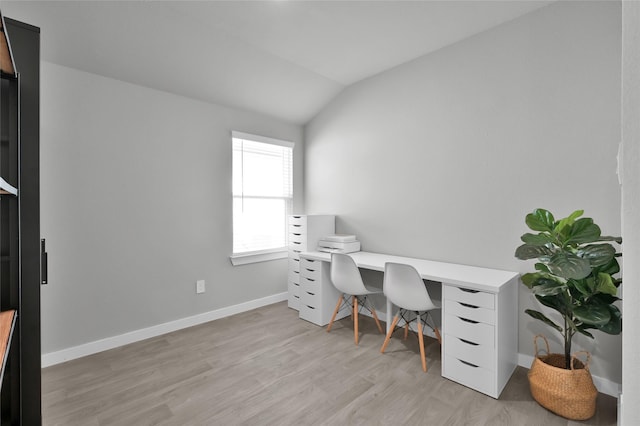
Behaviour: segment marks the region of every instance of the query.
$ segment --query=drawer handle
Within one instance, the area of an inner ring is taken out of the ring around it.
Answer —
[[[300,297],[298,295],[294,295],[294,298],[299,299]]]
[[[315,270],[314,269],[304,268],[308,271],[311,272],[315,272]]]
[[[459,288],[461,291],[469,293],[479,293],[479,290],[468,289],[464,288]]]
[[[295,282],[293,282],[293,285],[296,286],[300,286],[300,284]]]
[[[296,259],[294,258],[293,260],[297,262],[301,261],[298,259]]]
[[[296,274],[299,274],[299,271],[294,271],[296,270],[292,271]]]
[[[304,278],[308,281],[315,282],[315,279],[311,279],[311,278],[306,277]]]
[[[294,236],[301,236],[301,234],[299,233],[293,233]]]
[[[293,244],[298,244],[298,245],[302,243],[300,242],[295,242],[294,240]]]
[[[296,215],[292,216],[294,218],[299,219],[303,216],[294,216]]]
[[[478,321],[471,320],[466,318],[458,317],[460,320],[470,323],[474,324],[478,324],[480,322]]]
[[[474,368],[478,368],[479,366],[463,360],[458,360],[462,363],[469,366]]]
[[[460,338],[458,338],[460,341],[466,344],[468,344],[473,346],[477,346],[480,344],[476,343]]]
[[[307,305],[305,305],[309,308],[314,310],[317,308]]]
[[[306,293],[312,296],[315,296],[315,293],[307,292]]]
[[[458,302],[460,305],[465,307],[468,308],[476,309],[480,307],[478,306],[469,304],[460,302]]]

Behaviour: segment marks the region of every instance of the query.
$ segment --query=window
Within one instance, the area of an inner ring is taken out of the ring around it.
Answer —
[[[283,257],[287,242],[286,222],[287,216],[291,212],[293,199],[292,166],[293,143],[239,132],[232,132],[233,172],[233,253],[231,259],[234,265]]]

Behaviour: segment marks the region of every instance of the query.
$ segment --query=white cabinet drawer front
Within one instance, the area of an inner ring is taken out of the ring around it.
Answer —
[[[322,276],[322,272],[321,269],[314,270],[309,268],[305,267],[304,263],[302,264],[301,265],[300,272],[301,276],[308,278],[312,280],[320,280]]]
[[[445,355],[443,376],[476,390],[493,396],[495,387],[496,377],[493,372],[484,368],[467,363],[449,355]]]
[[[448,285],[443,285],[443,298],[457,301],[480,307],[491,309],[495,309],[495,294],[490,293]]]
[[[299,310],[300,304],[300,300],[299,296],[294,296],[296,295],[289,294],[288,301],[288,307],[293,309],[295,310]]]
[[[289,262],[289,270],[299,272],[300,270],[300,263],[299,259],[291,259],[290,257]]]
[[[322,326],[322,317],[320,309],[309,306],[301,302],[299,309],[299,316],[300,318],[321,326]]]
[[[301,277],[299,272],[293,270],[289,270],[288,278],[290,282],[291,281],[292,281],[298,284],[301,284]]]
[[[454,315],[445,314],[443,325],[445,334],[447,334],[470,341],[494,347],[495,337],[495,327],[490,325],[479,322],[472,322],[472,320],[467,320]]]
[[[495,371],[496,354],[495,349],[492,345],[474,342],[470,340],[466,340],[452,335],[445,334],[445,354],[487,369],[491,371]]]
[[[293,259],[300,260],[300,254],[302,251],[301,249],[295,248],[296,249],[289,247],[288,251],[289,257],[289,259]]]
[[[289,279],[288,284],[288,292],[290,295],[294,295],[299,297],[301,292],[301,285]]]
[[[288,226],[288,230],[289,234],[302,234],[306,235],[307,233],[307,225],[293,224],[290,223]]]
[[[316,293],[305,291],[307,290],[302,290],[300,294],[300,297],[301,303],[314,308],[321,308],[320,299],[319,295],[315,294]]]
[[[289,242],[290,244],[297,243],[306,243],[307,238],[305,234],[300,234],[290,233],[289,236]]]
[[[310,270],[320,270],[322,266],[322,262],[321,261],[305,258],[301,258],[301,268],[307,269]]]
[[[319,294],[321,290],[321,282],[318,280],[313,279],[303,276],[301,276],[301,280],[300,284],[302,289],[305,291],[311,292],[312,293]]]
[[[492,309],[489,309],[466,303],[447,299],[445,299],[445,312],[460,317],[485,323],[487,324],[494,325],[495,321],[496,311]]]
[[[294,251],[300,252],[305,251],[307,251],[307,247],[306,238],[304,242],[294,241],[289,240],[289,248]]]
[[[304,215],[292,215],[290,216],[289,217],[289,225],[293,225],[304,226],[306,227],[307,223],[307,217]]]

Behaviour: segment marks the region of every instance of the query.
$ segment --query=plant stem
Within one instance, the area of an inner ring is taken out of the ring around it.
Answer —
[[[571,360],[571,348],[572,338],[571,327],[568,320],[567,316],[564,316],[564,338],[565,360],[565,367],[567,370],[571,368],[570,364]]]

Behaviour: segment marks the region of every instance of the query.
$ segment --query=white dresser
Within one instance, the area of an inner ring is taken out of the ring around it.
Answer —
[[[517,350],[517,286],[513,283],[503,286],[498,293],[481,291],[465,287],[460,287],[443,283],[443,321],[442,376],[450,379],[491,396],[497,399],[508,381],[515,367]]]
[[[301,264],[300,253],[304,251],[315,250],[319,239],[335,233],[335,216],[331,215],[291,215],[288,219],[289,266],[288,281],[288,306],[293,309],[300,310],[301,286]]]

